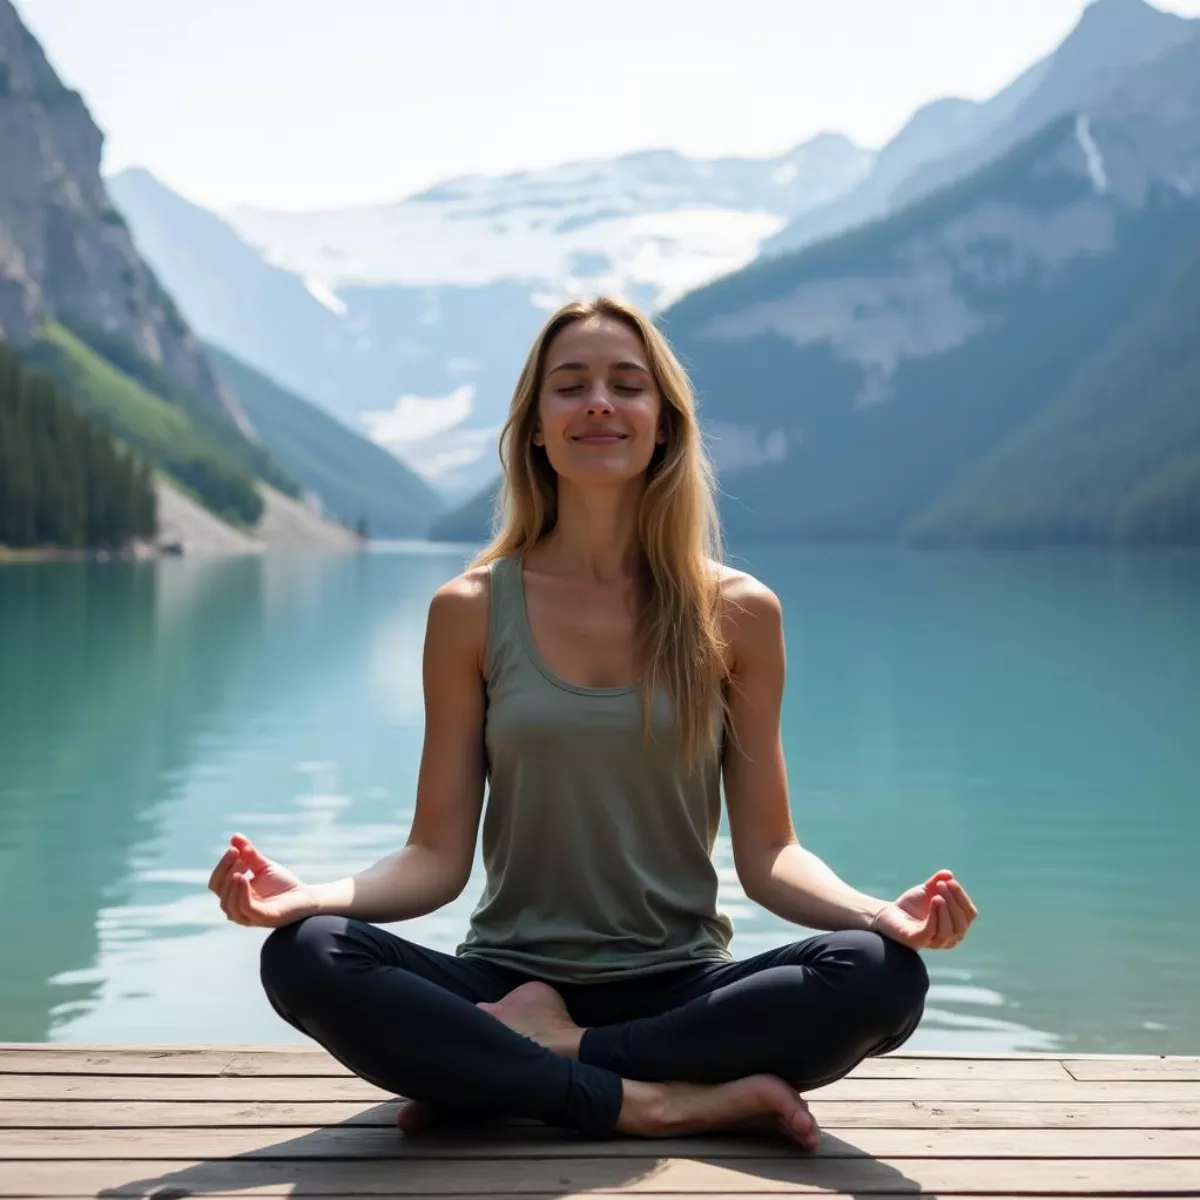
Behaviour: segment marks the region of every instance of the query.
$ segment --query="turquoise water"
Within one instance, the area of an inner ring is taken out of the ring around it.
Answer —
[[[945,865],[960,873],[982,914],[958,950],[926,954],[933,981],[927,1016],[911,1048],[1200,1053],[1200,558],[1101,553],[924,554],[872,549],[770,549],[741,560],[783,598],[790,647],[783,729],[799,836],[856,886],[890,896]],[[304,876],[324,880],[364,867],[402,843],[410,821],[422,731],[419,658],[429,595],[465,563],[463,548],[408,546],[355,556],[0,566],[0,1039],[114,1042],[284,1042],[298,1039],[257,992],[257,951],[264,933],[226,924],[205,881],[231,830],[241,829]],[[741,896],[724,839],[718,846],[725,909],[734,916],[740,956],[803,935]],[[443,949],[456,945],[480,885],[478,875],[453,907],[396,928]]]

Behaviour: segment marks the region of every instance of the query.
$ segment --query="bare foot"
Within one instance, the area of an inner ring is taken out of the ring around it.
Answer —
[[[819,1131],[806,1103],[785,1080],[769,1075],[755,1075],[727,1083],[713,1085],[676,1082],[662,1084],[623,1080],[624,1100],[617,1126],[619,1131],[645,1137],[666,1137],[720,1131],[769,1128],[772,1121],[780,1132],[809,1150],[815,1149],[819,1140]]]
[[[437,1129],[460,1128],[478,1125],[486,1119],[481,1112],[435,1105],[411,1099],[402,1101],[396,1113],[396,1124],[405,1135],[423,1134]]]
[[[571,1020],[566,1005],[557,991],[548,984],[534,981],[520,985],[496,1003],[480,1002],[477,1007],[494,1016],[511,1029],[560,1054],[570,1057],[577,1057],[579,1044],[584,1030]]]
[[[396,1114],[396,1123],[400,1130],[407,1136],[419,1134],[435,1127],[441,1123],[436,1110],[426,1103],[414,1100],[406,1100],[399,1107]]]

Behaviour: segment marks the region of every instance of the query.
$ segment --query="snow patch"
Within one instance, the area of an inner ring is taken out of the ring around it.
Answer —
[[[347,307],[333,289],[321,280],[314,277],[306,277],[303,281],[306,289],[313,298],[338,316],[343,316],[348,312]]]
[[[984,306],[974,306],[960,281],[970,279],[974,290],[1001,286],[1034,270],[1053,271],[1076,259],[1103,255],[1113,246],[1115,217],[1107,205],[1090,198],[1049,213],[1027,211],[1015,205],[993,202],[979,204],[938,228],[936,233],[912,238],[893,253],[894,270],[870,275],[835,276],[802,282],[790,292],[713,318],[700,330],[700,338],[737,342],[773,335],[803,347],[825,343],[838,359],[855,364],[863,373],[855,404],[866,407],[889,400],[894,376],[902,362],[941,355],[967,342],[996,320]]]
[[[1103,158],[1092,134],[1090,118],[1087,114],[1077,114],[1075,125],[1075,135],[1084,154],[1089,176],[1096,192],[1100,194],[1106,193],[1108,189],[1108,179]]]
[[[550,293],[611,290],[660,306],[718,276],[734,271],[757,256],[760,245],[800,212],[831,201],[857,184],[869,168],[871,153],[847,146],[835,152],[822,140],[806,155],[801,147],[784,158],[692,160],[669,152],[582,163],[500,177],[453,179],[398,204],[304,213],[235,209],[225,215],[247,241],[263,249],[271,262],[333,289],[349,286],[477,287],[503,281],[527,280],[533,292]]]

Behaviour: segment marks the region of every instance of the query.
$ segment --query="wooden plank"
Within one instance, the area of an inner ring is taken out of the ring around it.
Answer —
[[[463,1158],[463,1142],[486,1143],[486,1151],[470,1157],[522,1158],[547,1152],[546,1139],[525,1139],[521,1130],[457,1139],[404,1138],[394,1128],[299,1128],[284,1132],[261,1128],[48,1130],[0,1129],[0,1162],[21,1159],[81,1160],[106,1159],[214,1159],[240,1157],[284,1159]],[[827,1132],[817,1150],[817,1156],[909,1158],[1191,1158],[1200,1160],[1200,1130],[983,1129],[892,1129]],[[693,1140],[677,1140],[671,1149],[647,1144],[646,1139],[610,1139],[601,1153],[579,1138],[562,1138],[558,1157],[645,1157],[650,1149],[661,1154],[686,1154]],[[705,1144],[704,1156],[755,1158],[794,1157],[798,1148],[777,1137],[723,1138],[720,1150]]]
[[[49,1054],[73,1054],[81,1051],[118,1054],[124,1052],[239,1054],[243,1053],[326,1054],[320,1047],[308,1040],[299,1042],[272,1043],[209,1043],[192,1045],[176,1043],[82,1043],[60,1042],[0,1042],[0,1051],[36,1051]],[[943,1061],[1072,1061],[1136,1062],[1178,1059],[1188,1061],[1200,1057],[1172,1055],[1027,1051],[925,1051],[902,1048],[883,1056],[888,1060]]]
[[[315,1192],[304,1186],[281,1193],[276,1185],[269,1185],[231,1192],[205,1192],[205,1200],[244,1200],[248,1197],[274,1197],[284,1195],[305,1200],[347,1200],[346,1194],[341,1191],[335,1193]],[[940,1192],[936,1196],[918,1192],[871,1193],[873,1200],[976,1200],[978,1193],[969,1195]],[[625,1193],[599,1189],[582,1192],[555,1191],[553,1200],[587,1200],[592,1197],[619,1197]],[[817,1193],[825,1200],[857,1200],[857,1193],[833,1192],[822,1189]],[[705,1200],[746,1200],[748,1193],[705,1193]],[[90,1200],[98,1194],[90,1190],[79,1196],[56,1195],[38,1200]],[[489,1193],[489,1200],[524,1200],[528,1193]],[[997,1196],[989,1192],[986,1200],[1029,1200],[1028,1196]],[[1153,1195],[1163,1196],[1163,1193],[1138,1193],[1142,1196]],[[122,1192],[104,1193],[118,1198]],[[169,1190],[166,1195],[174,1197]],[[395,1193],[374,1193],[378,1195]]]
[[[330,1193],[312,1191],[306,1186],[284,1193],[279,1192],[276,1186],[269,1185],[231,1192],[205,1192],[205,1200],[243,1200],[247,1197],[272,1197],[282,1195],[305,1200],[348,1200],[344,1192]],[[873,1200],[976,1200],[980,1193],[950,1193],[942,1191],[935,1195],[923,1192],[871,1193]],[[583,1192],[556,1191],[553,1195],[556,1200],[588,1200],[592,1197],[620,1197],[624,1192],[599,1189]],[[705,1200],[744,1200],[755,1193],[714,1193],[705,1193]],[[817,1193],[825,1200],[858,1200],[858,1193],[833,1192],[822,1189]],[[45,1197],[38,1200],[90,1200],[98,1194],[90,1190],[82,1196],[61,1196]],[[488,1200],[524,1200],[528,1194],[491,1193]],[[1001,1195],[987,1193],[987,1200],[1029,1200],[1029,1196]],[[1141,1197],[1170,1195],[1161,1193],[1135,1193]]]
[[[352,1074],[344,1065],[320,1049],[275,1049],[243,1051],[192,1048],[92,1047],[55,1047],[50,1054],[43,1048],[0,1048],[0,1074],[146,1074],[188,1076],[281,1076],[346,1077]],[[904,1058],[887,1056],[863,1061],[853,1072],[854,1078],[939,1079],[978,1078],[1034,1080],[1068,1080],[1072,1078],[1058,1060]]]
[[[218,1076],[238,1056],[237,1052],[209,1049],[145,1049],[138,1047],[93,1048],[92,1047],[58,1047],[50,1054],[43,1048],[0,1050],[0,1073],[103,1074],[153,1074],[199,1076]],[[348,1074],[344,1067],[335,1072],[322,1069],[325,1063],[334,1061],[324,1052],[306,1056],[314,1067],[312,1074]],[[299,1057],[277,1051],[280,1061],[299,1061]]]
[[[235,1052],[195,1049],[87,1048],[62,1047],[49,1054],[43,1049],[0,1049],[0,1073],[101,1074],[152,1074],[198,1076],[218,1076],[238,1056]],[[313,1074],[349,1074],[343,1067],[336,1073],[320,1069],[330,1056],[321,1053],[312,1056]],[[280,1054],[281,1060],[288,1060],[287,1054]]]
[[[864,1060],[852,1071],[852,1077],[867,1079],[942,1079],[975,1078],[1026,1080],[1069,1080],[1073,1078],[1057,1060],[1026,1061],[1001,1059],[970,1061],[947,1059],[905,1059],[877,1058]],[[223,1075],[255,1076],[288,1075],[321,1076],[340,1076],[350,1074],[344,1066],[332,1058],[315,1055],[264,1054],[258,1052],[234,1056],[221,1071]]]
[[[1195,1160],[931,1159],[822,1158],[799,1153],[791,1157],[740,1163],[726,1160],[637,1158],[523,1159],[515,1169],[499,1170],[494,1160],[448,1162],[412,1159],[399,1171],[394,1162],[265,1161],[252,1159],[214,1162],[146,1161],[30,1162],[8,1164],[0,1180],[0,1196],[91,1196],[102,1190],[107,1197],[147,1195],[169,1189],[180,1195],[257,1190],[259,1195],[283,1196],[323,1194],[389,1196],[442,1195],[543,1195],[561,1197],[581,1192],[726,1194],[843,1192],[857,1195],[950,1192],[1087,1195],[1137,1192],[1180,1195],[1200,1193],[1200,1167]]]
[[[275,1077],[174,1077],[170,1076],[12,1075],[0,1074],[0,1099],[33,1099],[146,1100],[313,1101],[381,1101],[395,1098],[388,1093],[356,1077],[314,1079],[310,1080]],[[1123,1084],[1111,1085],[1095,1084],[1087,1087],[1141,1087],[1145,1085]],[[1065,1086],[1079,1090],[1083,1085],[1073,1082]]]
[[[1200,1081],[1200,1057],[1167,1056],[1137,1060],[1067,1059],[1061,1064],[1072,1077],[1081,1081],[1120,1081],[1124,1080],[1183,1081]]]
[[[0,1100],[53,1099],[284,1101],[381,1101],[395,1097],[354,1076],[334,1078],[121,1076],[61,1075],[0,1075]],[[1200,1082],[1080,1081],[1069,1079],[1058,1081],[936,1080],[869,1080],[850,1077],[806,1094],[812,1100],[1016,1102],[1153,1101],[1192,1104],[1200,1102]]]
[[[295,1190],[280,1192],[277,1185],[268,1184],[234,1192],[205,1192],[205,1200],[244,1200],[248,1197],[272,1197],[284,1195],[305,1200],[348,1200],[343,1191],[333,1193],[315,1192],[306,1186],[298,1186]],[[936,1194],[910,1191],[894,1193],[870,1193],[874,1200],[976,1200],[980,1193],[956,1193],[940,1192]],[[623,1192],[597,1189],[580,1192],[554,1191],[554,1200],[588,1200],[592,1197],[621,1197]],[[756,1193],[731,1193],[705,1192],[705,1200],[745,1200]],[[818,1193],[823,1200],[858,1200],[858,1193],[834,1192],[822,1189]],[[78,1196],[53,1195],[38,1200],[90,1200],[98,1194],[90,1190]],[[489,1193],[489,1200],[525,1200],[529,1193]],[[987,1194],[987,1200],[1029,1200],[1029,1196]],[[1170,1195],[1161,1193],[1135,1193],[1141,1197]],[[112,1192],[113,1196],[121,1196],[121,1192]],[[174,1196],[168,1191],[166,1196]]]
[[[296,1126],[393,1127],[398,1103],[340,1102],[172,1101],[46,1100],[0,1101],[0,1128],[207,1128],[219,1126],[288,1128]],[[1078,1103],[1035,1102],[825,1101],[817,1097],[810,1103],[814,1115],[823,1128],[1127,1128],[1200,1129],[1200,1103],[1094,1101]]]

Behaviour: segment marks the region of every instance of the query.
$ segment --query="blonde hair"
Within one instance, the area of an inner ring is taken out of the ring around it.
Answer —
[[[652,700],[660,685],[669,697],[685,761],[693,765],[718,748],[720,733],[713,708],[726,713],[724,647],[720,623],[717,565],[723,559],[712,466],[701,441],[693,391],[685,372],[664,337],[648,317],[621,300],[603,296],[591,301],[572,301],[548,318],[531,348],[516,385],[500,441],[503,481],[493,515],[493,539],[471,564],[477,566],[511,555],[523,556],[555,527],[557,512],[557,476],[543,449],[532,443],[548,348],[559,332],[574,322],[602,316],[623,322],[640,337],[661,396],[665,444],[658,446],[649,466],[637,524],[641,561],[637,649],[645,733],[651,737]]]

